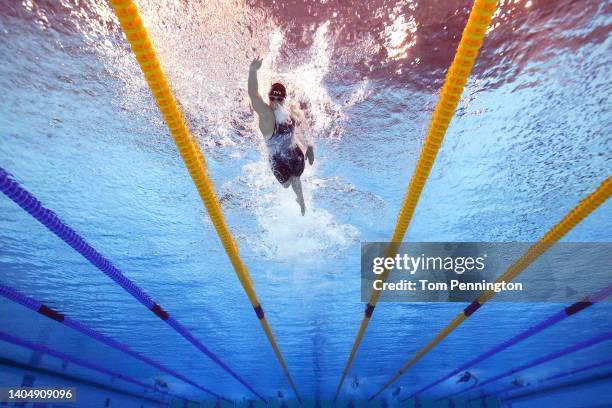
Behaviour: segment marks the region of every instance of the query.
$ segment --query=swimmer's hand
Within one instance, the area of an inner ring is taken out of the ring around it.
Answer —
[[[257,57],[252,60],[252,61],[249,68],[251,72],[254,72],[260,69],[262,65],[263,59],[264,58],[258,57]]]
[[[306,158],[307,158],[310,165],[312,166],[314,161],[314,151],[312,146],[308,146],[307,150],[305,154]]]

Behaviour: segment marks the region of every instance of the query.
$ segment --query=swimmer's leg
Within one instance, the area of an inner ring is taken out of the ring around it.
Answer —
[[[300,206],[302,215],[304,216],[305,214],[306,209],[303,195],[302,186],[300,178],[296,176],[292,176],[290,180],[291,180],[291,185],[297,197],[296,200],[297,202]]]

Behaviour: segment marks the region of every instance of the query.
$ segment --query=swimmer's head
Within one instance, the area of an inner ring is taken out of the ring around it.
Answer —
[[[284,86],[280,83],[274,83],[271,87],[268,94],[270,102],[270,106],[273,108],[278,104],[282,104],[286,97],[286,90]]]

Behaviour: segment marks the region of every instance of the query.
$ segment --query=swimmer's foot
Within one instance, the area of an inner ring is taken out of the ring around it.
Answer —
[[[304,201],[296,198],[296,201],[300,206],[302,216],[304,216],[306,211],[306,207]]]

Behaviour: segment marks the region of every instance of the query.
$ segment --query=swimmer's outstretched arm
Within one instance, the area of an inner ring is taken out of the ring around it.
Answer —
[[[251,62],[249,69],[248,86],[248,93],[252,104],[255,111],[259,114],[260,110],[268,108],[258,91],[258,87],[257,70],[261,68],[262,63],[262,59],[258,57]]]
[[[263,135],[267,135],[272,134],[274,127],[274,121],[275,123],[274,115],[271,109],[264,101],[258,91],[258,87],[257,70],[261,68],[263,59],[257,56],[251,63],[249,68],[248,85],[248,92],[253,108],[257,114],[259,119],[259,127]]]

